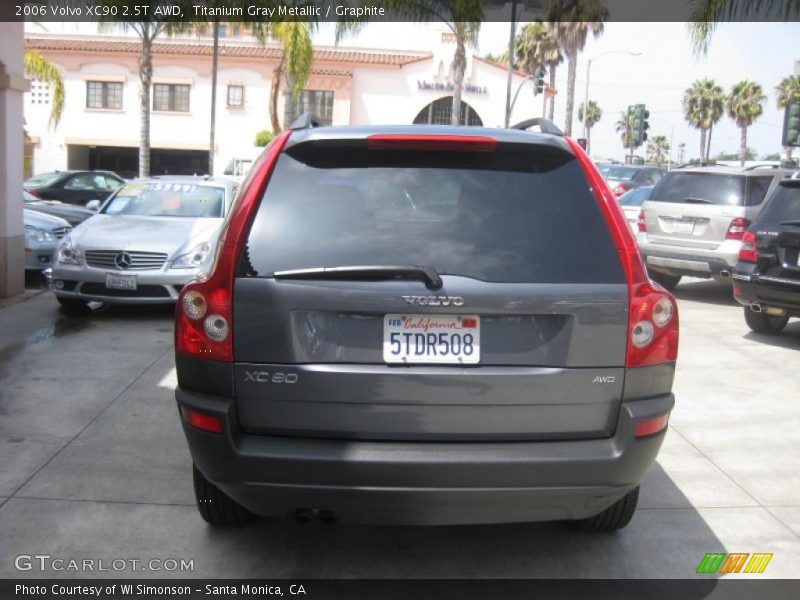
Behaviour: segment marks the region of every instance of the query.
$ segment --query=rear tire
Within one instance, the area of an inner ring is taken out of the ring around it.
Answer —
[[[753,332],[769,335],[776,335],[780,333],[786,325],[789,318],[788,314],[782,317],[769,315],[763,312],[759,313],[753,311],[748,307],[744,307],[744,312],[745,320],[748,326]]]
[[[599,532],[611,532],[624,528],[631,520],[636,509],[639,493],[639,487],[637,487],[628,493],[621,499],[607,509],[595,516],[579,520],[573,522],[576,528],[584,531]]]
[[[202,518],[209,524],[220,527],[241,527],[253,521],[256,516],[225,494],[215,485],[206,479],[197,467],[193,463],[193,478],[196,501],[198,510]]]
[[[648,271],[648,274],[651,279],[666,289],[670,291],[674,289],[677,286],[681,279],[681,275],[670,275],[656,271]]]
[[[87,311],[88,307],[86,301],[79,299],[67,298],[56,296],[57,301],[65,312],[74,313],[82,313]]]

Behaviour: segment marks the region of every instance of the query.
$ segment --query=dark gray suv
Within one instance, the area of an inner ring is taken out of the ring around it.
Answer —
[[[595,531],[623,528],[633,515],[640,485],[661,446],[674,400],[671,390],[678,344],[678,315],[673,297],[647,277],[633,237],[610,189],[580,147],[548,123],[537,119],[510,130],[422,126],[297,128],[277,137],[253,166],[227,219],[211,273],[182,289],[176,315],[177,400],[193,460],[197,504],[203,519],[215,525],[241,525],[257,514],[376,523],[443,524],[570,520]],[[536,123],[544,133],[523,130]]]

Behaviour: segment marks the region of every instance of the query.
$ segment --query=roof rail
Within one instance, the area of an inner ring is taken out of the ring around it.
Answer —
[[[749,171],[759,169],[777,169],[781,167],[779,165],[771,164],[758,164],[756,165],[752,165],[748,166],[743,169],[745,171]]]
[[[319,127],[323,125],[322,120],[317,116],[310,112],[304,112],[293,121],[289,129],[294,130],[310,129],[315,127]]]
[[[564,134],[553,122],[548,119],[540,117],[533,118],[523,121],[511,126],[512,129],[526,130],[534,126],[539,126],[541,132],[547,134],[559,136],[564,136]]]

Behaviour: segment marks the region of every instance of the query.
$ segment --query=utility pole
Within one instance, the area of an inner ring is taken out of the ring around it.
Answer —
[[[506,97],[505,126],[507,129],[510,125],[512,100],[511,97],[512,83],[514,64],[514,44],[516,28],[517,0],[512,0],[512,7],[508,52],[507,86]]]
[[[213,24],[213,49],[212,68],[211,101],[210,136],[208,167],[208,174],[213,176],[214,172],[215,138],[216,95],[217,89],[218,56],[219,34],[219,23],[215,20]]]

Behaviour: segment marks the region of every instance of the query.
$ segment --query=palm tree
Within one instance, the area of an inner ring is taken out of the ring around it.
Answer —
[[[724,112],[725,96],[722,88],[711,79],[696,80],[693,85],[685,90],[683,102],[684,117],[690,125],[701,130],[700,146],[701,154],[701,161],[708,162],[710,148],[710,139],[707,145],[707,139],[714,124],[718,123]]]
[[[441,21],[450,29],[456,39],[456,49],[452,65],[453,91],[451,124],[458,125],[461,118],[461,100],[464,76],[466,69],[466,45],[475,45],[483,15],[484,0],[384,0],[381,4],[388,14],[399,20],[418,22]],[[368,23],[368,18],[357,21],[341,21],[337,23],[336,32],[337,44],[346,34],[355,34]]]
[[[604,27],[603,22],[610,14],[600,0],[553,0],[549,13],[548,20],[554,23],[557,33],[557,38],[568,59],[568,74],[566,108],[565,135],[571,135],[572,127],[577,60],[579,54],[584,48],[589,32],[596,37],[602,33]]]
[[[791,75],[784,78],[775,89],[777,93],[777,107],[785,109],[789,102],[796,102],[800,101],[800,75]],[[793,148],[790,146],[785,148],[786,156],[786,160],[791,160]]]
[[[709,47],[711,36],[718,22],[723,21],[737,21],[772,20],[797,21],[800,17],[800,3],[796,0],[768,0],[764,1],[742,0],[700,0],[691,14],[690,31],[693,48],[696,55],[701,55],[706,53]]]
[[[632,163],[633,151],[633,123],[635,111],[634,106],[630,106],[625,111],[621,111],[619,119],[615,125],[615,131],[621,134],[621,138],[624,148],[630,149],[629,155]]]
[[[195,25],[191,23],[174,20],[167,21],[154,19],[149,21],[130,21],[110,20],[101,22],[101,28],[119,28],[135,32],[141,43],[141,51],[139,59],[139,69],[140,131],[139,156],[139,177],[149,176],[150,168],[150,104],[153,70],[152,51],[155,40],[162,35],[170,36],[187,31]],[[104,0],[102,4],[110,8],[114,7],[119,10],[126,3],[122,0]]]
[[[555,88],[555,74],[557,65],[564,60],[560,45],[556,36],[556,30],[552,24],[538,21],[525,25],[515,39],[515,50],[516,60],[523,71],[528,74],[533,74],[537,68],[543,66],[547,68],[550,80],[549,84],[551,88]],[[554,96],[550,95],[548,99],[548,118],[552,119]]]
[[[729,117],[733,119],[741,130],[740,157],[740,165],[744,165],[747,155],[747,129],[763,112],[763,103],[767,100],[761,85],[748,80],[743,80],[733,86],[732,90],[726,99],[726,107]]]
[[[587,135],[587,154],[590,153],[591,143],[591,128],[601,119],[603,112],[595,100],[588,100],[586,112],[586,116],[584,116],[584,104],[579,105],[578,114],[579,120],[586,123]]]
[[[65,96],[63,79],[58,68],[52,63],[45,58],[37,51],[28,49],[24,52],[24,67],[25,73],[28,77],[39,80],[49,85],[51,89],[51,108],[49,122],[50,128],[55,128],[58,124],[63,113]]]
[[[281,81],[285,77],[287,83],[288,91],[294,99],[298,98],[304,88],[310,74],[313,60],[313,45],[311,35],[313,24],[309,22],[297,21],[285,21],[269,23],[254,23],[253,32],[262,44],[270,34],[281,46],[281,58],[273,73],[270,91],[269,114],[273,131],[276,135],[282,131],[277,108]]]
[[[648,141],[646,150],[648,159],[660,166],[665,161],[665,157],[670,153],[670,143],[666,136],[662,135],[655,135]]]

